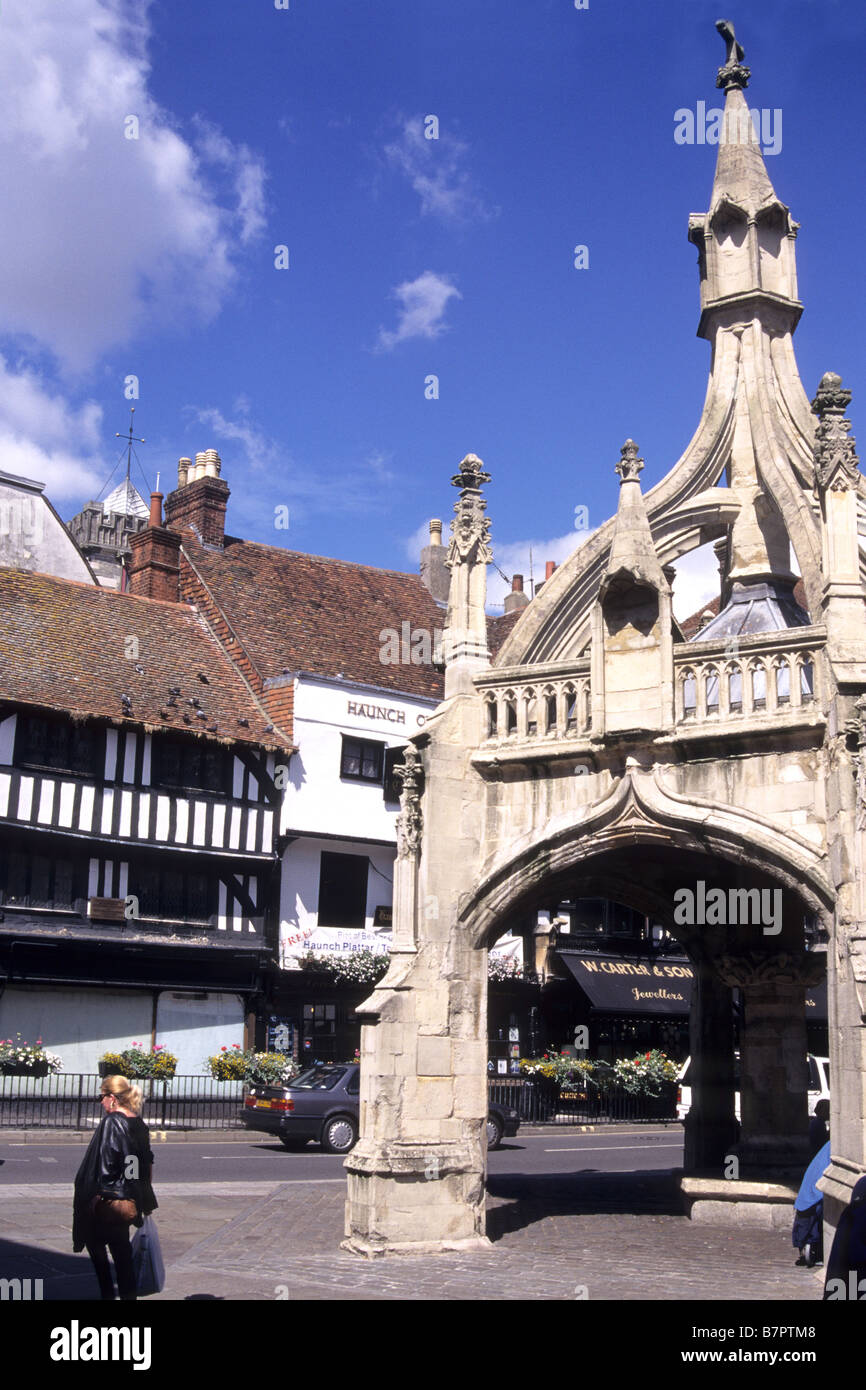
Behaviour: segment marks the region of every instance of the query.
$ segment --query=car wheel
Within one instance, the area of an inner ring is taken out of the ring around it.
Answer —
[[[299,1151],[305,1147],[308,1141],[297,1137],[279,1135],[283,1147],[290,1151]]]
[[[488,1115],[486,1127],[488,1150],[496,1149],[500,1146],[503,1135],[503,1126],[501,1121],[494,1115]]]
[[[326,1152],[336,1154],[344,1154],[350,1152],[357,1140],[357,1127],[355,1122],[349,1115],[338,1115],[330,1118],[326,1121],[322,1132],[321,1141],[322,1147]]]

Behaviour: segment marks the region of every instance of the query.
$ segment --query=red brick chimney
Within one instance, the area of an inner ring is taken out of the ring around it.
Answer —
[[[506,615],[528,605],[529,597],[524,591],[524,583],[523,574],[514,574],[512,581],[512,590],[505,597],[504,608]]]
[[[218,452],[213,448],[196,455],[195,463],[186,458],[179,459],[178,476],[178,488],[165,499],[166,526],[176,531],[193,526],[203,542],[221,548],[224,542],[225,518],[230,489],[220,476],[221,462]]]
[[[128,591],[134,595],[174,602],[179,602],[179,560],[180,536],[162,525],[162,493],[152,493],[150,508],[150,521],[148,527],[129,537],[130,552]]]

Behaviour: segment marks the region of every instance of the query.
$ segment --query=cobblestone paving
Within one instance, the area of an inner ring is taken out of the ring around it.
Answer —
[[[821,1299],[821,1273],[795,1269],[789,1235],[777,1232],[696,1225],[674,1211],[669,1180],[653,1178],[637,1196],[643,1209],[635,1214],[636,1194],[613,1175],[598,1175],[577,1185],[568,1179],[492,1179],[489,1249],[469,1254],[365,1260],[341,1251],[345,1189],[342,1179],[313,1182],[162,1184],[158,1223],[168,1271],[167,1287],[158,1299],[443,1300],[675,1300],[698,1299],[750,1301]],[[70,1192],[68,1186],[0,1186],[0,1277],[44,1277],[46,1298],[83,1299],[95,1297],[95,1284],[86,1257],[71,1254]]]

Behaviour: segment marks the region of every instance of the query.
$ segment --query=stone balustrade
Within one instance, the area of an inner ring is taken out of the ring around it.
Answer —
[[[542,744],[557,740],[579,740],[588,737],[591,723],[589,661],[537,668],[537,678],[527,682],[524,667],[520,679],[511,680],[507,671],[491,673],[475,680],[482,702],[482,744],[486,747],[533,743]]]
[[[694,642],[674,648],[675,688],[675,717],[677,725],[719,723],[787,715],[797,711],[818,713],[820,704],[818,653],[825,640],[824,629],[815,626],[747,637],[729,638],[723,642]]]

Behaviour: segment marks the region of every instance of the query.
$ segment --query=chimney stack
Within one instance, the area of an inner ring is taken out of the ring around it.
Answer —
[[[545,582],[551,578],[557,567],[555,562],[549,560],[546,562],[545,577]]]
[[[422,582],[436,601],[447,605],[450,586],[450,573],[446,564],[447,551],[442,544],[442,520],[432,519],[429,524],[429,544],[422,549],[420,560],[420,571]]]
[[[151,496],[149,524],[145,529],[129,537],[130,555],[128,592],[134,595],[171,602],[179,602],[179,557],[180,537],[162,525],[162,494],[155,492]]]
[[[225,516],[230,490],[221,476],[221,460],[216,448],[195,454],[195,463],[185,457],[178,461],[178,488],[165,499],[165,525],[177,532],[189,527],[195,530],[203,543],[221,548],[224,542]]]
[[[523,588],[524,580],[522,574],[515,574],[512,579],[512,591],[506,596],[504,607],[506,615],[520,610],[528,605],[529,599]]]

